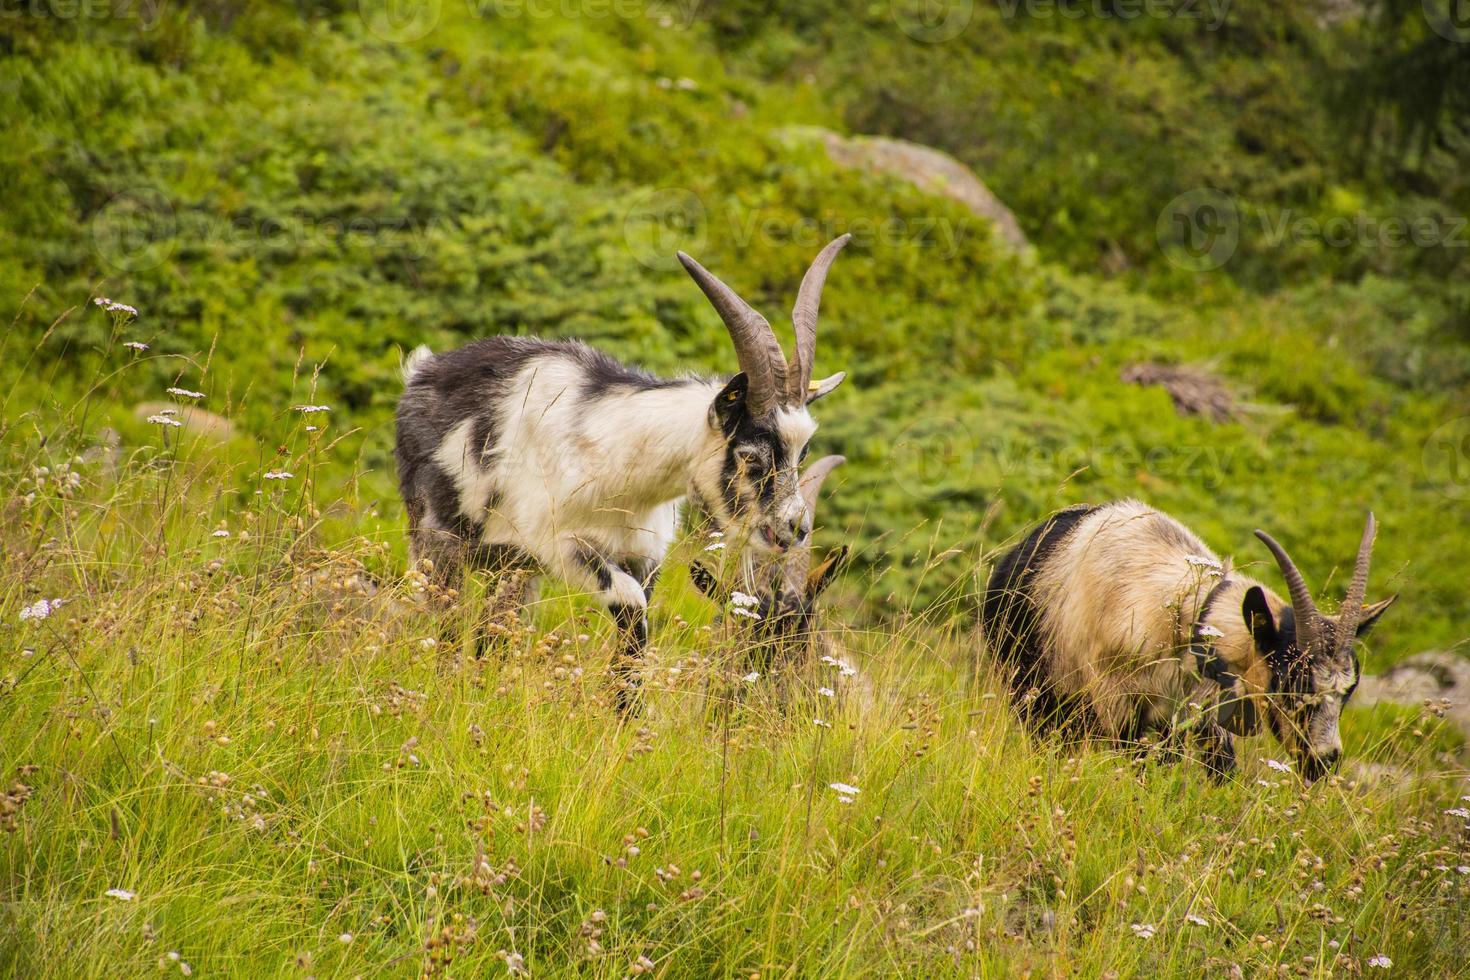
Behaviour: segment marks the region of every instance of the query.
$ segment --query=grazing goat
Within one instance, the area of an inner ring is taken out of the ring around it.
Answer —
[[[734,590],[721,583],[720,577],[699,561],[691,562],[690,575],[699,592],[739,618],[752,642],[753,661],[764,670],[798,660],[816,638],[816,601],[843,565],[848,549],[844,545],[827,553],[815,568],[811,567],[812,551],[809,540],[774,564],[742,561],[741,576],[745,591]],[[845,462],[844,456],[826,456],[810,465],[800,480],[800,490],[813,519],[821,486],[833,469]]]
[[[1270,534],[1255,532],[1276,559],[1289,588],[1290,604],[1214,556],[1192,532],[1170,517],[1133,500],[1105,505],[1067,508],[1041,524],[994,566],[983,602],[982,628],[990,649],[1009,669],[1022,716],[1040,731],[1064,724],[1123,742],[1193,727],[1211,771],[1222,776],[1235,768],[1234,737],[1255,734],[1264,718],[1310,781],[1323,775],[1341,756],[1338,718],[1360,675],[1354,645],[1398,597],[1363,606],[1376,522],[1369,514],[1345,600],[1337,616],[1320,613],[1296,565]]]
[[[682,500],[691,496],[735,546],[750,540],[758,550],[780,554],[806,541],[811,520],[798,487],[798,468],[816,426],[806,406],[837,388],[843,373],[812,383],[819,301],[828,270],[850,236],[844,235],[821,250],[802,280],[792,316],[796,335],[795,360],[789,364],[767,320],[722,282],[681,251],[679,259],[718,312],[734,344],[741,372],[730,378],[657,378],[580,343],[497,336],[437,355],[419,347],[407,360],[396,420],[396,453],[401,491],[408,514],[411,558],[430,561],[441,582],[454,586],[465,568],[515,568],[548,573],[595,594],[621,629],[617,705],[624,713],[636,707],[636,667],[648,637],[646,610],[658,569],[676,532]]]

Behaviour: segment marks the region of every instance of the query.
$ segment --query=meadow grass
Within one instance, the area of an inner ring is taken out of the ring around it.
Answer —
[[[610,708],[612,629],[585,599],[551,589],[480,658],[464,640],[480,587],[455,600],[403,565],[400,528],[346,491],[320,508],[316,481],[353,482],[316,458],[306,415],[295,422],[307,448],[286,467],[236,459],[163,422],[156,445],[124,456],[79,452],[65,421],[31,413],[6,429],[0,554],[0,765],[5,773],[0,860],[0,973],[31,978],[155,973],[310,976],[507,975],[675,976],[1106,975],[1451,975],[1461,968],[1470,893],[1470,842],[1460,810],[1470,789],[1454,734],[1430,709],[1350,710],[1343,724],[1351,762],[1343,774],[1309,786],[1269,762],[1286,757],[1264,737],[1249,744],[1239,779],[1216,786],[1198,765],[1031,738],[1020,728],[969,624],[911,614],[862,628],[845,627],[842,607],[825,610],[832,652],[856,673],[813,660],[789,677],[747,680],[748,654],[692,590],[676,554],[656,598],[644,715],[621,725]]]

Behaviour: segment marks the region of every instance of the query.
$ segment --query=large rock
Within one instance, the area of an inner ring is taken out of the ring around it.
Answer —
[[[1457,725],[1470,740],[1470,659],[1448,652],[1425,652],[1410,657],[1394,665],[1382,675],[1363,675],[1353,703],[1365,706],[1381,703],[1421,705],[1427,701],[1433,704],[1448,702],[1444,717]]]
[[[951,198],[975,214],[990,221],[998,239],[1019,253],[1029,251],[1030,245],[1012,211],[991,192],[969,167],[945,153],[927,146],[884,137],[844,137],[832,131],[816,127],[801,127],[792,130],[793,135],[815,137],[823,142],[832,160],[842,167],[866,169],[907,180],[927,192]]]

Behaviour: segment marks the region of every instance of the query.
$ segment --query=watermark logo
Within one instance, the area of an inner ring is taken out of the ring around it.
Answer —
[[[1423,446],[1422,457],[1423,472],[1431,484],[1447,497],[1458,500],[1470,500],[1470,416],[1463,416],[1444,423],[1430,435]]]
[[[970,24],[974,13],[973,0],[890,0],[890,15],[902,32],[914,40],[923,43],[934,44],[947,42],[961,35]]]
[[[155,188],[141,186],[116,195],[91,218],[90,233],[94,251],[106,269],[113,272],[136,272],[155,267],[169,259],[181,242],[189,247],[210,246],[257,254],[260,250],[279,255],[303,255],[326,250],[370,251],[416,261],[431,254],[435,240],[454,227],[453,218],[440,217],[424,221],[414,217],[388,214],[320,215],[302,211],[279,213],[209,213],[186,208],[178,212],[167,196]]]
[[[1470,0],[1422,0],[1422,8],[1425,19],[1434,32],[1447,40],[1457,43],[1470,43]]]
[[[702,249],[706,242],[707,220],[703,201],[689,189],[675,187],[647,189],[635,195],[624,217],[623,240],[638,263],[651,270],[670,270],[678,267],[675,251],[682,250],[693,254]]]
[[[176,245],[177,219],[169,200],[155,189],[143,187],[126,190],[113,196],[92,218],[89,230],[94,251],[105,266],[120,272],[138,272],[157,267],[171,256]]]
[[[650,20],[666,29],[686,30],[692,26],[699,12],[702,0],[466,0],[470,14],[482,19],[573,20]]]
[[[370,33],[384,41],[397,44],[410,43],[422,39],[435,29],[439,22],[441,11],[441,0],[359,0],[359,15],[364,25]]]
[[[1231,196],[1212,189],[1196,189],[1175,197],[1160,213],[1156,225],[1156,242],[1172,264],[1189,271],[1204,272],[1220,268],[1234,256],[1244,235],[1256,249],[1308,248],[1313,249],[1470,249],[1470,221],[1463,215],[1435,214],[1376,216],[1363,211],[1320,217],[1286,208],[1241,208]]]
[[[930,417],[914,421],[900,433],[891,450],[891,471],[901,489],[913,496],[937,500],[950,496],[969,485],[980,451],[978,440],[960,419],[952,417]]]
[[[1233,256],[1239,243],[1239,215],[1232,197],[1215,190],[1202,188],[1189,191],[1176,197],[1161,211],[1156,224],[1156,239],[1161,249],[1172,264],[1192,272],[1205,272],[1220,268]]]
[[[1121,21],[1126,22],[1144,18],[1158,20],[1172,19],[1205,21],[1204,30],[1217,31],[1228,17],[1231,0],[998,0],[998,5],[1005,19],[1012,20],[1019,18],[1079,20],[1084,19]]]
[[[148,32],[157,26],[164,16],[168,0],[0,0],[0,20],[30,17],[61,21],[110,20],[137,22],[141,31]]]

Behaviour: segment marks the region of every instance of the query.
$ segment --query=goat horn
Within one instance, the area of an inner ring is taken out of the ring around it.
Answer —
[[[851,234],[844,234],[828,244],[813,261],[803,278],[792,314],[796,340],[795,370],[789,381],[787,402],[795,408],[807,403],[808,389],[814,367],[819,304],[828,271],[837,255],[851,239]]]
[[[785,356],[767,320],[731,289],[686,253],[679,251],[676,256],[709,300],[723,321],[734,343],[740,368],[748,376],[747,407],[752,416],[761,417],[775,409],[781,401],[787,388],[787,365]]]
[[[1338,620],[1339,652],[1344,655],[1348,654],[1356,637],[1357,625],[1361,616],[1366,589],[1371,553],[1376,532],[1376,524],[1373,514],[1369,512],[1356,559],[1354,573]]]
[[[834,469],[846,462],[845,456],[837,455],[828,455],[810,464],[800,478],[799,490],[814,522],[817,502],[821,487],[828,476]],[[793,548],[784,565],[785,587],[794,592],[800,592],[805,586],[812,556],[810,539],[805,545]]]
[[[1263,530],[1256,530],[1255,534],[1272,553],[1286,581],[1296,622],[1297,646],[1303,651],[1311,649],[1319,635],[1319,614],[1308,587],[1300,571],[1281,545]]]
[[[809,511],[814,515],[818,498],[822,484],[833,470],[847,461],[842,455],[829,455],[818,460],[810,465],[800,479],[800,491]]]

